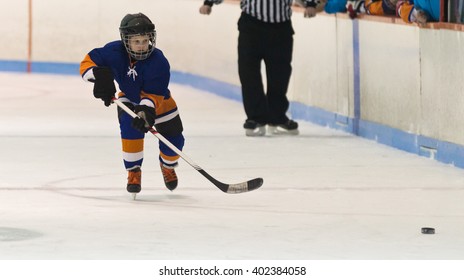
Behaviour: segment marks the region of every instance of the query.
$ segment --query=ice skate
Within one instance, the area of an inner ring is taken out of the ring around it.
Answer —
[[[141,169],[138,167],[128,171],[128,177],[127,190],[131,195],[134,200],[135,200],[136,196],[136,194],[140,192],[141,190]]]
[[[176,173],[174,169],[174,167],[166,166],[161,163],[160,164],[160,165],[162,173],[164,179],[165,185],[170,191],[172,191],[177,188],[178,181]]]
[[[245,130],[246,136],[252,136],[250,137],[259,136],[264,136],[266,132],[265,125],[252,120],[246,120],[246,121],[243,126]]]
[[[292,120],[288,120],[288,121],[282,124],[269,124],[268,127],[268,132],[269,134],[278,135],[297,135],[299,134],[298,127],[298,123]]]

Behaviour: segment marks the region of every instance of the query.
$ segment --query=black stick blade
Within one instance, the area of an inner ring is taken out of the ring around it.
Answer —
[[[255,179],[238,184],[223,184],[223,186],[218,186],[223,192],[230,193],[238,193],[249,192],[255,190],[263,185],[263,178],[255,178]]]
[[[232,184],[226,185],[227,187],[225,191],[226,193],[233,194],[247,192],[252,191],[261,187],[263,183],[263,179],[261,178],[256,178],[242,183],[236,184]]]
[[[226,184],[219,181],[214,178],[210,175],[204,170],[200,168],[196,168],[198,172],[202,174],[204,176],[218,188],[225,193],[234,194],[242,193],[252,191],[256,189],[257,189],[263,185],[263,179],[261,178],[256,178],[242,183],[234,184]]]

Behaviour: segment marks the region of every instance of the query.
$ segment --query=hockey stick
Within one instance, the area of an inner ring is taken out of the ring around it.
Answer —
[[[162,135],[152,127],[148,130],[162,142],[168,146],[168,147],[176,153],[191,166],[210,181],[218,188],[222,191],[230,194],[241,193],[251,191],[257,189],[262,186],[263,182],[263,178],[257,178],[244,182],[236,184],[228,184],[220,182],[210,175],[203,169],[195,163],[185,154],[170,142]],[[112,101],[123,110],[133,118],[139,117],[133,111],[120,101],[116,98],[113,98]]]

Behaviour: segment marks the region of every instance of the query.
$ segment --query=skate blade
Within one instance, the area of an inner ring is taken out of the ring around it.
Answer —
[[[136,200],[137,193],[130,193],[132,200]]]
[[[264,136],[266,132],[265,126],[261,126],[254,129],[245,129],[246,135],[247,136],[255,137],[258,136]]]
[[[268,133],[274,135],[297,135],[299,134],[299,130],[298,129],[288,130],[282,128],[278,126],[269,126],[268,129]]]

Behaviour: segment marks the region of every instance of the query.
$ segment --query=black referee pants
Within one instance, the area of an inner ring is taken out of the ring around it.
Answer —
[[[290,21],[282,23],[266,23],[258,20],[244,13],[242,13],[238,23],[239,34],[238,45],[238,68],[240,80],[242,88],[242,94],[244,107],[248,120],[253,120],[259,123],[270,124],[282,124],[289,120],[286,114],[289,106],[289,102],[286,96],[292,69],[291,65],[293,46],[293,36],[294,32]],[[265,93],[261,73],[261,62],[264,61],[266,68],[267,85]]]

